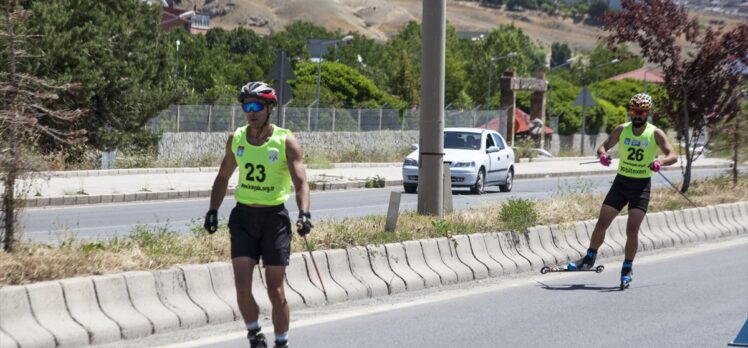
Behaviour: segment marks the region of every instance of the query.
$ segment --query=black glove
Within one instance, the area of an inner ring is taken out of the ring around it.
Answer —
[[[312,228],[314,227],[310,220],[311,216],[309,212],[300,211],[297,222],[296,221],[297,232],[300,236],[304,236],[310,233]]]
[[[204,224],[204,229],[210,234],[212,234],[216,232],[218,227],[218,219],[217,210],[213,209],[210,209],[206,214]]]

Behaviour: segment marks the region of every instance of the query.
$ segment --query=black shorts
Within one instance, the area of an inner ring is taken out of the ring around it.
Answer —
[[[283,205],[257,208],[240,204],[231,210],[228,224],[231,237],[231,258],[248,257],[259,261],[261,256],[264,266],[288,266],[289,262],[292,235],[291,224],[288,212]]]
[[[605,205],[611,206],[619,211],[627,204],[629,209],[639,209],[646,212],[648,208],[649,199],[651,188],[651,178],[634,178],[623,176],[618,174],[615,178],[613,183],[603,203]]]

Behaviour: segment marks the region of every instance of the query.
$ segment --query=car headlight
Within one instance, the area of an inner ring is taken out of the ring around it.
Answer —
[[[404,161],[403,165],[406,166],[418,166],[418,162],[416,159],[406,158]]]
[[[475,162],[473,161],[469,162],[454,162],[452,166],[453,167],[457,168],[464,167],[475,167]]]

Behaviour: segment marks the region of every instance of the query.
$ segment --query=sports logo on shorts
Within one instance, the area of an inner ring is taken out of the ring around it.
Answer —
[[[631,141],[631,139],[629,138],[625,138],[624,143],[626,145],[630,145]]]
[[[279,157],[279,153],[278,149],[272,148],[270,150],[269,148],[268,159],[271,163],[274,163],[278,161]]]
[[[244,151],[244,147],[243,146],[239,146],[237,150],[237,156],[239,157],[243,156]]]

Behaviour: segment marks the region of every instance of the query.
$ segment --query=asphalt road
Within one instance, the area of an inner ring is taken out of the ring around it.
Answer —
[[[164,228],[182,233],[189,233],[191,227],[201,227],[203,217],[208,207],[208,198],[199,199],[152,201],[141,202],[49,207],[25,209],[22,213],[23,239],[44,242],[53,242],[72,237],[79,238],[105,239],[129,235],[137,224],[151,229]],[[589,192],[604,194],[609,188],[614,175],[606,174],[575,177],[565,177],[515,180],[512,193],[500,193],[497,187],[488,187],[485,195],[474,195],[463,189],[455,189],[453,203],[455,209],[505,201],[509,198],[546,199],[558,194]],[[390,191],[402,191],[402,186],[377,189],[367,189],[332,191],[312,191],[312,220],[329,219],[386,214]],[[401,201],[401,211],[417,210],[417,194],[403,194]],[[692,174],[694,179],[725,173],[725,169],[695,169]],[[225,220],[235,203],[232,197],[226,197],[218,213]],[[670,186],[658,174],[653,179],[653,187],[665,187]],[[293,196],[287,204],[291,216],[298,214]],[[674,182],[682,180],[679,172],[665,172],[666,176]]]
[[[498,278],[330,306],[293,311],[290,335],[291,345],[297,347],[632,347],[723,347],[734,339],[748,316],[748,237],[640,254],[634,264],[634,281],[628,290],[618,291],[620,259],[602,260],[607,269],[599,274],[590,272],[539,274],[524,274],[510,278]],[[246,334],[239,321],[215,326],[154,336],[142,340],[117,342],[117,346],[127,347],[169,345],[173,347],[247,347]],[[273,339],[270,318],[262,318],[266,337]]]

